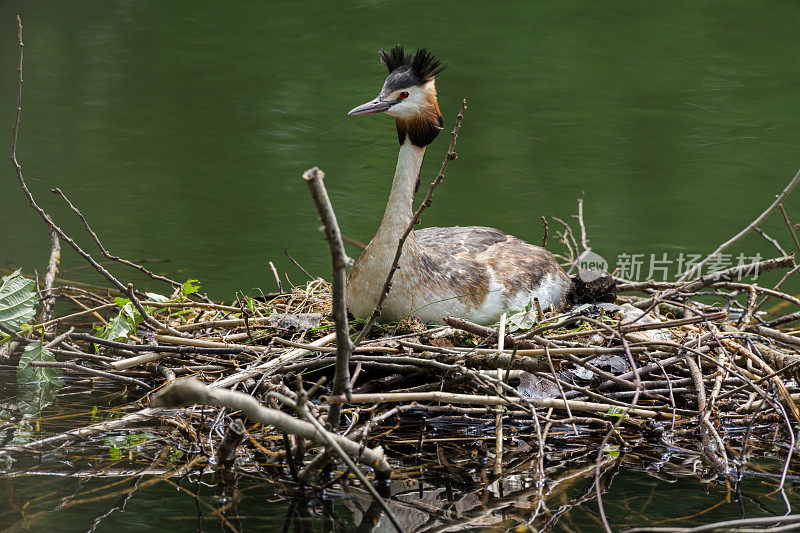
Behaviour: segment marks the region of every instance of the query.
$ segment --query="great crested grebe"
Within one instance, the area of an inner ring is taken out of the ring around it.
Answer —
[[[431,227],[412,232],[406,240],[390,292],[383,305],[381,320],[392,321],[412,313],[427,323],[443,323],[444,316],[455,315],[480,324],[492,324],[510,307],[524,307],[536,296],[544,309],[551,304],[561,306],[573,284],[550,252],[493,228],[476,226],[457,227]],[[350,116],[383,112],[395,118],[400,150],[391,192],[382,221],[374,237],[350,270],[347,277],[347,302],[351,313],[358,318],[367,317],[375,307],[394,258],[399,240],[413,217],[412,205],[426,148],[442,130],[443,120],[436,97],[435,78],[444,68],[426,48],[418,49],[415,54],[406,54],[399,44],[387,52],[379,51],[380,61],[390,71],[377,98],[351,110]]]

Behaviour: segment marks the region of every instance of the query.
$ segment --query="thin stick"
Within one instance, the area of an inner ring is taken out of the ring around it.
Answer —
[[[61,190],[60,188],[52,188],[51,192],[60,196],[67,204],[70,208],[80,219],[83,223],[84,227],[91,236],[100,250],[103,256],[112,261],[126,265],[139,271],[158,281],[161,281],[171,285],[176,288],[180,288],[183,284],[163,276],[156,274],[142,266],[126,259],[110,254],[100,241],[98,236],[93,230],[84,216],[72,203]]]
[[[496,437],[494,474],[498,476],[502,474],[503,444],[503,406],[495,416]],[[504,346],[507,316],[504,312],[500,318],[497,336],[498,340],[498,353],[502,353]],[[503,370],[498,367],[497,374],[497,379],[503,380]],[[505,381],[507,381],[508,372],[507,370]]]
[[[346,274],[347,258],[336,217],[326,190],[323,183],[324,173],[316,166],[303,173],[303,178],[307,184],[325,231],[326,239],[329,245],[332,263],[332,303],[334,319],[336,327],[337,359],[333,383],[333,395],[350,395],[349,359],[353,351],[354,346],[349,337],[349,330],[346,303]],[[335,431],[338,427],[341,409],[341,404],[333,404],[330,409],[327,420]]]
[[[454,151],[466,107],[466,100],[462,100],[461,108],[456,120],[454,128],[451,134],[451,141],[447,153],[437,176],[431,184],[427,195],[414,214],[410,222],[399,240],[394,258],[377,303],[367,322],[354,342],[356,346],[363,340],[382,311],[382,306],[391,288],[391,283],[400,261],[404,244],[414,227],[419,221],[423,211],[431,205],[435,189],[442,181],[450,161],[456,159],[457,155]]]
[[[547,346],[546,345],[545,350],[547,354],[548,364],[556,385],[559,391],[561,397],[564,402],[565,407],[569,418],[573,418],[573,416],[567,400],[562,386],[561,385],[561,381],[558,377]],[[574,433],[576,437],[579,435],[576,425],[573,423],[572,425]]]
[[[471,405],[502,406],[515,406],[514,402],[498,396],[478,395],[432,391],[417,393],[385,393],[353,394],[349,400],[342,396],[336,397],[328,396],[322,397],[331,403],[344,403],[363,404],[409,402],[440,402]],[[605,412],[618,406],[610,404],[553,398],[542,399],[536,398],[524,398],[525,402],[537,408],[566,409],[567,404],[573,412]],[[665,417],[670,418],[666,414],[651,410],[638,408],[623,407],[622,410],[626,415],[644,418]]]
[[[313,276],[298,262],[288,253],[288,248],[284,248],[284,253],[289,260],[309,278],[309,280],[313,280],[318,279]]]
[[[41,367],[58,368],[72,370],[79,373],[97,376],[103,378],[111,380],[135,385],[148,390],[153,388],[140,380],[103,371],[98,370],[80,365],[74,362],[42,361],[30,361],[28,364],[33,367]]]
[[[275,266],[272,261],[269,261],[269,266],[272,272],[277,284],[278,292],[283,292],[282,284],[279,275]]]
[[[541,218],[543,226],[543,235],[541,248],[546,248],[548,235],[548,224],[546,218],[542,215]]]
[[[17,159],[16,152],[18,141],[18,135],[21,116],[23,79],[22,75],[23,55],[22,25],[21,18],[17,15],[19,52],[17,102],[17,109],[14,123],[12,130],[11,160],[16,172],[18,181],[28,200],[29,205],[37,212],[51,230],[67,243],[82,257],[118,289],[124,293],[128,293],[128,288],[101,265],[88,253],[83,250],[80,246],[59,227],[55,224],[51,217],[37,204],[25,181],[20,164]],[[144,310],[140,308],[143,318],[153,320]]]
[[[769,235],[762,229],[759,227],[754,227],[754,231],[760,234],[763,238],[769,242],[777,249],[779,253],[783,256],[787,255],[787,253],[782,247],[778,241]]]
[[[789,230],[795,244],[800,251],[800,244],[794,227],[791,223],[789,219],[783,204],[779,205],[780,210]]]
[[[196,404],[227,408],[233,410],[239,410],[251,421],[274,426],[281,431],[291,433],[324,446],[328,442],[321,434],[326,430],[317,428],[309,422],[299,420],[283,412],[262,406],[254,397],[243,393],[204,385],[196,379],[192,378],[173,382],[150,399],[150,407],[169,407],[188,406]],[[362,463],[373,468],[379,475],[388,476],[391,470],[380,447],[374,448],[363,447],[350,439],[330,433],[329,436],[350,456]]]
[[[773,203],[752,222],[741,231],[725,242],[720,245],[715,251],[686,271],[679,279],[679,281],[684,281],[691,278],[695,273],[700,271],[704,265],[714,257],[720,254],[726,249],[740,241],[741,239],[760,225],[779,207],[800,181],[800,169]]]
[[[362,485],[378,503],[386,514],[392,524],[399,533],[403,533],[403,529],[384,499],[380,496],[375,488],[336,441],[333,439],[331,434],[325,431],[321,424],[308,413],[303,405],[298,405],[298,411],[307,421],[313,425],[328,444],[343,460],[354,475],[358,478]]]
[[[676,283],[670,282],[654,282],[650,280],[646,282],[625,284],[619,287],[618,290],[641,290],[645,288],[664,288],[668,289],[659,297],[652,297],[635,303],[636,307],[642,309],[651,306],[660,299],[667,298],[680,292],[693,292],[709,286],[716,286],[729,280],[739,279],[743,276],[755,272],[761,273],[781,268],[786,268],[794,266],[794,255],[789,255],[758,262],[734,267],[706,275],[688,282],[683,282],[683,278]],[[770,294],[769,290],[752,285],[755,289]],[[748,290],[749,285],[739,284],[743,290]],[[794,303],[800,305],[800,300],[794,299]],[[731,283],[731,287],[738,284]]]
[[[365,249],[367,245],[366,244],[362,242],[345,235],[342,235],[342,237],[343,241],[353,245],[363,250]]]
[[[783,276],[781,280],[773,287],[773,290],[777,291],[786,281],[800,270],[800,264],[798,264]],[[754,313],[756,312],[769,300],[770,296],[764,296],[760,302],[756,305],[754,309]]]
[[[57,233],[51,229],[50,232],[50,256],[44,282],[43,293],[51,291],[57,274],[61,256],[61,250],[59,238]],[[48,320],[55,302],[55,294],[51,293],[44,298],[41,305],[41,312],[39,316],[39,322],[44,322]]]
[[[584,250],[580,255],[582,256],[589,252],[591,252],[591,248],[588,244],[587,233],[584,221],[583,214],[583,203],[584,191],[582,191],[577,201],[578,205],[578,214],[577,216],[579,224],[581,235],[581,244]]]
[[[157,330],[162,330],[178,337],[183,337],[187,335],[176,330],[169,325],[159,321],[150,315],[145,309],[137,297],[134,290],[133,284],[128,283],[127,288],[127,294],[134,306],[142,317],[144,322]]]
[[[261,364],[257,364],[227,376],[212,384],[213,387],[229,387],[246,380],[248,378],[257,376],[262,377],[271,374],[284,365],[309,353],[312,350],[302,349],[296,349],[285,353],[276,358]],[[332,333],[309,344],[315,346],[323,346],[329,343],[335,339],[337,333]]]

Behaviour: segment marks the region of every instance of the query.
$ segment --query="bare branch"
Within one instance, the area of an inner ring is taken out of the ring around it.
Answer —
[[[326,190],[323,183],[324,174],[317,166],[306,171],[303,175],[325,230],[326,239],[329,245],[332,262],[332,303],[334,319],[336,327],[337,359],[334,378],[332,386],[335,395],[344,394],[350,396],[349,359],[354,347],[349,337],[349,328],[347,316],[346,297],[346,277],[347,257],[336,217]],[[328,416],[328,421],[335,430],[339,426],[340,405],[336,404],[331,406]]]
[[[771,215],[774,211],[780,207],[785,199],[800,182],[800,169],[772,204],[753,221],[741,231],[722,244],[713,252],[685,272],[679,279],[679,281],[684,281],[691,278],[694,274],[700,271],[705,264],[731,246],[735,244],[752,231]]]
[[[273,426],[282,431],[303,437],[320,445],[327,445],[327,440],[322,435],[323,431],[308,422],[300,420],[278,410],[264,407],[253,397],[244,393],[206,386],[194,378],[173,382],[152,398],[150,403],[151,407],[171,407],[188,406],[196,404],[228,408],[234,410],[240,410],[251,421]],[[390,469],[381,448],[369,448],[339,435],[329,433],[328,436],[342,448],[346,454],[362,463],[375,469],[380,475],[389,476]]]

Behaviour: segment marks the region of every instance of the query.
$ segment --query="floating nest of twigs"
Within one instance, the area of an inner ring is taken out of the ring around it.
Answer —
[[[664,449],[672,452],[652,470],[659,476],[691,475],[737,480],[747,471],[751,455],[781,457],[784,466],[770,474],[777,486],[796,469],[792,428],[799,422],[797,375],[800,339],[777,327],[786,317],[764,321],[757,309],[769,297],[797,303],[791,295],[734,280],[742,272],[735,269],[686,283],[619,283],[616,303],[581,304],[564,311],[520,311],[532,316],[510,316],[500,339],[497,327],[485,327],[450,316],[447,326],[426,326],[413,319],[375,326],[350,357],[351,397],[334,397],[329,387],[336,359],[330,284],[318,279],[287,292],[256,298],[244,297],[232,305],[197,300],[191,283],[167,298],[148,293],[139,300],[151,321],[132,313],[130,300],[99,291],[57,285],[45,292],[55,300],[56,318],[50,320],[42,348],[53,356],[26,361],[30,368],[59,370],[61,383],[113,383],[137,401],[122,408],[123,416],[1,450],[4,456],[35,452],[149,423],[160,442],[183,453],[174,471],[209,461],[231,475],[240,459],[251,465],[254,457],[279,474],[287,490],[315,490],[331,483],[331,463],[339,485],[353,482],[338,452],[361,464],[358,473],[382,479],[428,481],[435,485],[434,475],[458,478],[466,492],[477,481],[468,472],[484,468],[490,481],[524,473],[526,491],[546,499],[565,480],[602,473],[622,460],[642,468]],[[341,404],[342,419],[337,431],[325,426],[330,405]],[[791,257],[760,263],[761,270],[791,266]],[[121,320],[131,327],[124,338],[111,338]],[[403,516],[403,497],[388,500],[396,515]],[[12,357],[26,357],[23,342],[33,343],[32,337],[24,337]],[[340,450],[322,437],[336,436]],[[361,324],[353,321],[350,332],[355,336]],[[553,516],[543,512],[539,527]]]

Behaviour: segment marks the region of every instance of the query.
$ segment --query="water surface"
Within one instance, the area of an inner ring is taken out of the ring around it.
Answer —
[[[284,256],[284,247],[312,273],[327,276],[330,261],[301,173],[313,164],[321,167],[344,234],[368,242],[382,216],[396,159],[397,143],[392,121],[385,116],[347,117],[346,111],[376,95],[385,75],[375,52],[398,43],[428,47],[450,66],[436,82],[448,132],[463,97],[469,104],[457,150],[459,154],[423,221],[423,225],[490,225],[538,244],[542,237],[541,216],[569,219],[583,190],[591,245],[614,266],[619,254],[707,253],[739,230],[765,208],[800,166],[800,70],[798,66],[800,7],[796,2],[688,2],[654,3],[535,2],[515,4],[443,2],[257,3],[118,1],[47,2],[8,0],[0,4],[0,118],[12,124],[16,89],[15,13],[22,14],[25,26],[25,95],[19,155],[32,191],[59,224],[94,252],[76,219],[48,189],[58,186],[80,207],[111,252],[133,259],[168,258],[154,268],[179,279],[198,277],[214,298],[276,288],[266,263],[271,260],[297,284],[305,278]],[[606,500],[614,525],[675,518],[675,500],[690,501],[694,513],[725,500],[724,489],[685,480],[666,485],[632,470],[623,470]],[[21,195],[10,165],[0,166],[0,266],[44,270],[48,256],[47,231]],[[194,502],[171,487],[162,485],[138,492],[127,511],[102,521],[101,530],[140,530],[162,517],[175,530],[195,527]],[[255,488],[242,505],[253,518],[252,529],[282,528],[283,504],[264,507],[270,490]],[[430,146],[423,173],[423,189],[437,171],[448,142],[446,133]],[[774,256],[772,245],[752,235],[732,252]],[[63,530],[85,530],[95,514],[84,511],[60,516]],[[12,481],[20,502],[38,496],[41,477]],[[590,506],[565,520],[577,528],[598,525]],[[764,227],[791,252],[786,225],[777,218]],[[690,523],[736,517],[739,507],[729,504]],[[645,516],[632,510],[630,502],[656,492]],[[49,485],[56,494],[70,494],[72,480]],[[786,203],[790,217],[799,215],[800,196]],[[79,270],[67,277],[99,282],[94,274]],[[770,512],[784,512],[781,501],[769,499]],[[82,264],[65,252],[64,267]],[[133,273],[117,270],[124,279],[141,280]],[[558,249],[551,221],[550,248]]]
[[[15,13],[22,13],[26,27],[25,102],[19,154],[33,192],[67,230],[81,237],[78,223],[48,188],[59,185],[82,209],[112,252],[132,258],[169,258],[172,263],[162,268],[179,278],[199,277],[214,297],[229,298],[235,290],[275,289],[267,260],[298,282],[305,277],[284,258],[284,247],[313,274],[328,274],[328,256],[301,173],[316,163],[327,173],[326,182],[345,235],[368,242],[383,214],[398,147],[391,119],[385,116],[347,117],[346,111],[376,95],[385,75],[375,51],[398,43],[429,46],[449,67],[438,79],[441,106],[449,129],[463,97],[470,103],[454,162],[423,225],[491,225],[536,243],[542,240],[541,216],[570,217],[583,190],[592,246],[614,265],[618,254],[707,252],[741,228],[770,202],[800,165],[797,153],[800,123],[797,25],[800,8],[795,2],[680,3],[667,5],[530,3],[500,10],[491,4],[365,2],[360,4],[254,4],[235,7],[213,2],[133,2],[5,3],[0,8],[0,108],[12,122],[15,96]],[[2,261],[42,269],[47,257],[46,232],[17,189],[10,166],[0,170]],[[430,147],[423,174],[427,181],[435,175],[448,141],[444,134]],[[774,253],[766,242],[753,238],[734,251]],[[769,229],[786,243],[786,228],[776,219]],[[792,213],[800,201],[792,198],[787,206]]]

